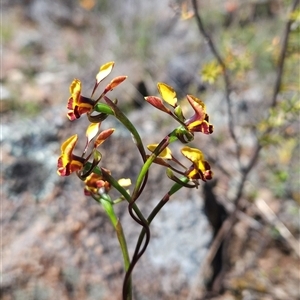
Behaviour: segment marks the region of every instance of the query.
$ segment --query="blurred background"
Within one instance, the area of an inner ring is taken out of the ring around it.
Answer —
[[[1,184],[2,188],[1,225],[2,268],[1,299],[9,300],[88,299],[120,299],[123,276],[123,265],[117,241],[108,219],[96,201],[83,195],[83,186],[75,176],[64,178],[56,176],[56,165],[62,141],[74,133],[84,136],[87,123],[83,118],[72,123],[66,117],[69,86],[75,77],[83,82],[83,95],[90,95],[99,66],[109,61],[115,61],[115,67],[108,81],[115,76],[127,75],[128,79],[110,95],[119,99],[119,105],[137,127],[146,144],[157,143],[177,125],[144,101],[142,96],[157,95],[156,82],[165,82],[174,87],[187,115],[193,114],[183,98],[188,92],[205,101],[214,132],[211,136],[197,135],[192,144],[204,152],[215,174],[213,183],[194,189],[182,189],[163,209],[151,226],[152,238],[148,249],[134,271],[134,299],[266,299],[300,299],[299,280],[299,205],[300,201],[299,94],[299,13],[292,16],[293,22],[287,50],[278,105],[270,110],[276,77],[277,64],[291,0],[227,0],[198,1],[199,12],[208,31],[228,68],[231,81],[231,106],[235,131],[241,151],[240,163],[248,165],[258,141],[263,147],[243,186],[236,221],[222,242],[216,256],[211,256],[211,246],[224,221],[230,218],[244,173],[236,154],[236,147],[228,128],[228,112],[222,75],[205,39],[201,36],[194,17],[191,2],[181,0],[159,1],[115,0],[3,0],[1,10],[1,34],[2,48],[1,71],[1,149],[2,159]],[[142,163],[130,136],[122,126],[108,117],[102,127],[116,127],[114,135],[102,145],[103,163],[118,178],[136,176]],[[171,186],[164,169],[154,166],[149,178],[149,184],[138,204],[146,216]],[[116,208],[129,242],[129,250],[132,255],[140,228],[128,217],[127,204],[121,203]]]

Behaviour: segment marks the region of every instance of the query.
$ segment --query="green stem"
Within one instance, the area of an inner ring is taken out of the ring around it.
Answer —
[[[102,194],[99,198],[95,197],[96,201],[101,203],[101,204],[109,218],[116,232],[123,258],[125,271],[127,272],[130,266],[130,260],[128,251],[127,244],[121,223],[119,219],[117,217],[114,211],[113,204],[110,197],[106,194]],[[132,282],[131,277],[128,282],[128,287],[127,289],[128,293],[126,296],[126,300],[131,300],[132,298]]]
[[[151,165],[156,158],[169,144],[177,140],[177,138],[175,134],[177,129],[175,129],[175,130],[165,137],[156,148],[152,154],[151,154],[145,162],[140,171],[137,178],[136,183],[132,196],[133,199],[136,199],[138,192],[139,191],[144,178],[146,175]]]
[[[113,115],[127,128],[132,135],[134,142],[136,145],[140,153],[144,163],[146,162],[146,154],[141,137],[135,127],[126,116],[118,107],[116,104],[111,101],[108,97],[104,97],[104,98],[107,103],[108,104],[100,103],[99,103],[94,107],[95,111],[102,113],[107,113],[105,114]],[[139,178],[140,182],[139,184],[139,188],[134,190],[133,196],[132,198],[134,202],[137,198],[138,198],[144,187],[146,183],[147,179],[148,169],[146,169],[146,170],[141,178]]]
[[[109,98],[105,97],[105,101],[109,104],[99,103],[94,107],[95,111],[111,115],[113,115],[129,130],[132,135],[134,139],[134,141],[137,146],[144,161],[145,161],[146,157],[146,155],[141,138],[138,132],[135,127],[125,115],[118,107],[117,105],[112,102]]]
[[[153,220],[158,213],[162,208],[168,201],[171,196],[183,187],[183,185],[178,184],[180,183],[175,183],[171,188],[160,201],[154,208],[150,214],[147,219],[148,225],[150,225]],[[145,234],[146,233],[144,228],[143,228],[140,233],[136,247],[135,251],[137,254],[139,250],[143,241]],[[184,183],[187,183],[189,180],[190,179],[186,177],[182,177],[180,180]]]
[[[147,233],[147,230],[149,230],[149,226],[152,221],[165,204],[167,203],[171,195],[172,195],[177,192],[177,191],[183,187],[184,186],[178,183],[175,183],[171,188],[165,195],[152,211],[147,219],[148,224],[147,228],[143,227],[140,233],[133,257],[130,267],[129,271],[126,273],[124,283],[128,282],[131,278],[131,273],[135,265],[143,254],[146,249],[147,245],[147,239],[145,246],[144,245],[141,251],[140,251],[144,238]],[[186,177],[182,177],[180,180],[184,183],[186,183],[190,180]],[[123,295],[126,295],[127,289],[127,285],[123,284]],[[127,282],[127,275],[129,279]]]
[[[114,112],[112,108],[106,104],[102,103],[97,103],[94,108],[95,110],[96,111],[100,113],[104,113],[110,115],[114,115]]]
[[[129,203],[131,203],[132,202],[132,198],[131,197],[123,187],[121,186],[120,185],[117,180],[114,179],[109,173],[105,172],[106,171],[102,169],[101,175],[103,175],[108,182],[117,190],[120,192],[127,201]],[[147,223],[147,222],[141,211],[139,209],[135,202],[132,205],[133,210],[142,222]]]

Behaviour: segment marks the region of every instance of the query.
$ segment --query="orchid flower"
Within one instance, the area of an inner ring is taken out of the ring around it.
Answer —
[[[67,113],[68,118],[72,121],[79,118],[83,114],[88,113],[92,111],[95,103],[92,99],[85,97],[81,95],[81,81],[78,79],[74,79],[70,86],[70,92],[71,96],[68,101],[67,107],[69,110],[68,115]]]
[[[61,149],[61,154],[59,158],[58,157],[57,170],[58,175],[63,176],[68,176],[72,173],[80,170],[83,168],[84,158],[78,156],[73,154],[73,151],[77,142],[78,138],[77,133],[69,138],[62,144]]]
[[[187,95],[187,99],[195,112],[195,114],[184,122],[190,132],[201,132],[205,134],[211,134],[213,131],[213,127],[214,126],[209,123],[209,117],[207,113],[206,112],[206,108],[204,102],[199,99],[191,95]]]
[[[186,146],[181,149],[182,154],[188,159],[192,162],[192,166],[186,171],[186,176],[190,178],[191,179],[200,179],[204,181],[212,179],[213,174],[211,170],[211,168],[209,164],[205,159],[203,154],[200,150],[196,148],[192,148],[188,146]]]
[[[170,115],[177,121],[182,125],[191,133],[197,132],[201,132],[205,134],[211,134],[213,131],[213,125],[209,123],[209,117],[206,112],[206,108],[204,103],[199,99],[191,95],[187,95],[187,99],[191,106],[195,112],[193,116],[188,119],[186,119],[183,115],[180,105],[177,104],[177,98],[176,93],[172,87],[164,83],[158,83],[157,87],[162,99],[160,97],[152,96],[145,97],[146,101],[158,109]],[[172,110],[167,107],[164,102],[171,106]]]

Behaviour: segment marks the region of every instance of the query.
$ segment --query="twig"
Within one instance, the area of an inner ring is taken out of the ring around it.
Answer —
[[[236,196],[233,200],[235,207],[234,211],[231,214],[224,222],[221,228],[212,243],[203,265],[200,269],[199,273],[197,277],[200,277],[205,269],[210,265],[223,241],[228,237],[229,237],[236,222],[239,209],[239,205],[242,198],[245,183],[251,170],[253,169],[258,159],[260,152],[263,146],[258,139],[256,145],[253,155],[246,166],[242,167],[240,164],[242,176],[238,187]],[[205,29],[201,18],[198,12],[197,0],[192,0],[195,16],[200,33],[203,35],[209,46],[213,54],[223,69],[223,75],[225,86],[225,90],[228,113],[229,121],[229,131],[231,136],[235,143],[237,150],[237,157],[239,162],[240,156],[240,145],[236,137],[234,129],[234,122],[232,117],[230,93],[231,91],[229,75],[228,75],[225,64],[218,52],[210,36]],[[284,63],[288,40],[291,29],[292,20],[289,18],[285,28],[283,41],[278,64],[276,80],[274,86],[274,91],[270,107],[275,107],[277,104],[277,96],[279,92],[282,79]],[[290,10],[290,13],[294,12],[300,0],[294,0]],[[192,289],[189,295],[188,299],[194,299],[195,289]],[[266,132],[267,133],[271,132],[271,128],[269,128]]]
[[[202,20],[198,11],[198,7],[197,0],[192,0],[192,3],[195,17],[200,33],[204,38],[213,54],[222,68],[224,84],[225,88],[225,97],[227,105],[228,118],[228,122],[229,132],[231,137],[235,143],[237,155],[240,164],[240,144],[235,133],[234,129],[235,125],[232,110],[232,104],[230,96],[231,92],[231,84],[226,65],[225,65],[224,61],[218,51],[211,37],[208,33],[204,27]]]
[[[288,229],[279,219],[272,209],[269,206],[262,198],[258,198],[255,202],[255,203],[258,208],[262,213],[267,221],[277,229],[280,234],[287,242],[297,255],[299,258],[300,256],[300,247],[299,243]]]
[[[291,28],[293,21],[290,16],[292,12],[296,10],[296,8],[299,4],[300,0],[294,0],[288,15],[288,21],[285,28],[284,33],[283,40],[279,57],[278,63],[277,74],[272,98],[271,107],[275,107],[277,103],[277,96],[279,92],[281,87],[282,77],[286,55],[288,43],[288,39]]]
[[[279,62],[277,70],[277,76],[274,87],[274,92],[272,100],[270,107],[275,107],[277,104],[277,96],[280,90],[280,86],[282,79],[284,63],[288,40],[291,29],[292,20],[289,17],[284,33],[283,43],[281,49]],[[237,194],[233,202],[234,202],[237,207],[238,203],[242,196],[244,185],[247,179],[248,175],[256,163],[258,159],[260,152],[263,147],[259,140],[257,140],[256,147],[254,153],[247,166],[242,169],[242,178],[238,190]],[[300,0],[294,0],[290,11],[290,15],[295,10]],[[273,128],[269,127],[264,134],[270,133]]]
[[[249,160],[248,165],[243,168],[242,169],[242,175],[240,183],[238,187],[236,196],[233,200],[233,202],[235,205],[237,207],[242,196],[244,188],[244,186],[250,172],[255,165],[258,159],[260,152],[262,148],[262,146],[257,140],[257,145],[253,155],[251,159]]]

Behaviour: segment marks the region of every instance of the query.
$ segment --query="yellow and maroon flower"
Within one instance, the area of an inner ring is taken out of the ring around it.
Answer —
[[[81,81],[77,79],[74,79],[70,86],[70,92],[71,96],[68,101],[67,107],[69,110],[68,114],[68,118],[72,121],[79,118],[82,114],[87,113],[92,111],[95,103],[92,99],[85,97],[81,95]]]
[[[91,173],[85,180],[85,187],[84,192],[86,196],[91,196],[91,194],[97,194],[99,189],[102,188],[104,188],[105,192],[108,193],[111,187],[110,183],[104,180],[104,179],[102,176],[95,173]],[[111,173],[107,170],[109,173],[109,174]]]
[[[61,149],[61,155],[58,159],[57,166],[57,171],[58,175],[63,176],[67,176],[74,172],[81,170],[83,166],[84,160],[84,158],[74,155],[73,152],[74,149],[78,139],[78,136],[75,134],[69,138],[62,144]]]
[[[187,146],[186,146],[181,149],[182,154],[194,164],[186,171],[186,176],[190,178],[191,179],[200,179],[204,181],[212,179],[213,173],[212,174],[211,168],[209,164],[205,159],[203,154],[199,149],[195,148],[191,148]]]
[[[191,133],[196,132],[201,132],[207,134],[211,134],[213,131],[213,125],[209,123],[209,117],[206,112],[206,108],[204,103],[199,99],[191,95],[187,95],[187,99],[195,112],[195,113],[191,118],[187,119],[183,116],[181,107],[177,103],[177,97],[176,93],[172,87],[164,83],[158,83],[157,86],[162,99],[155,96],[151,96],[145,97],[146,101],[158,109],[170,115],[180,123],[185,126],[187,130]],[[168,104],[173,108],[173,113],[169,108],[164,105],[164,102]]]
[[[144,98],[147,102],[155,107],[160,110],[174,117],[174,116],[170,109],[165,106],[163,102],[164,101],[165,102],[174,108],[178,107],[177,106],[177,98],[176,93],[172,87],[164,83],[159,82],[157,85],[158,90],[162,98],[162,99],[158,97],[154,96],[149,96]]]
[[[213,131],[213,125],[209,123],[209,117],[206,112],[206,108],[204,103],[199,99],[191,95],[187,95],[187,99],[191,105],[195,113],[192,117],[188,119],[184,122],[190,132],[201,132],[205,134],[211,134]]]

